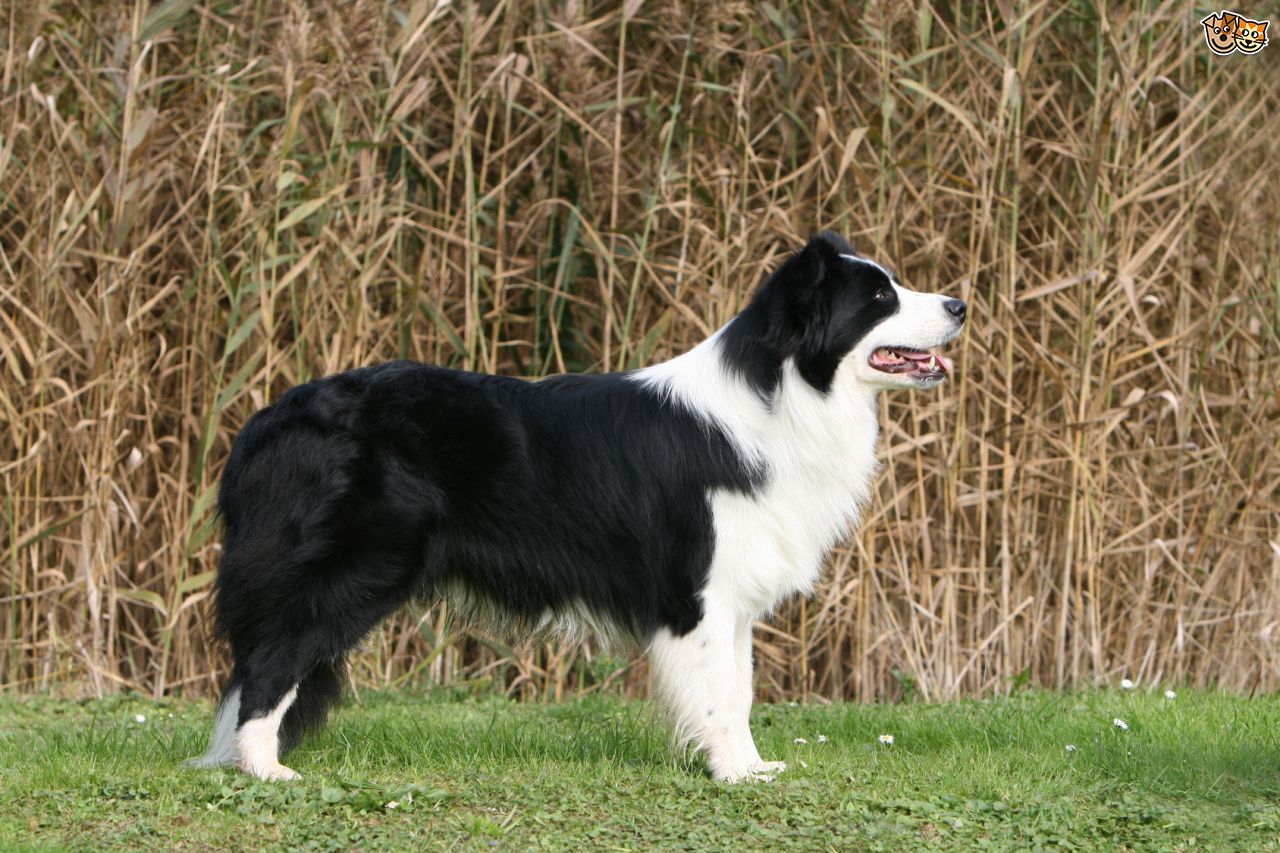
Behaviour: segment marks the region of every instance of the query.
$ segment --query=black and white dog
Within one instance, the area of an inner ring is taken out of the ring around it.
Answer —
[[[753,622],[793,595],[811,592],[827,550],[845,535],[867,499],[877,464],[877,391],[894,388],[929,388],[945,379],[949,360],[932,350],[955,338],[964,324],[966,305],[941,295],[913,293],[835,234],[823,233],[781,265],[742,312],[698,347],[670,361],[630,373],[556,376],[536,382],[400,362],[349,371],[295,387],[249,420],[235,442],[221,481],[220,508],[228,530],[216,585],[217,627],[230,643],[235,662],[202,766],[233,763],[264,780],[298,778],[279,758],[340,696],[345,654],[381,620],[408,601],[447,597],[463,611],[520,634],[581,629],[632,640],[649,650],[656,692],[669,712],[676,737],[704,752],[715,779],[769,778],[785,765],[761,759],[750,731]]]

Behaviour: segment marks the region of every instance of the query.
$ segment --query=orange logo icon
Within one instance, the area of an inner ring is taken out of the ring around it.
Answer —
[[[1267,45],[1266,32],[1270,21],[1254,21],[1229,10],[1223,10],[1215,14],[1211,14],[1200,20],[1204,27],[1206,43],[1215,54],[1226,55],[1236,51],[1247,54],[1256,53]]]

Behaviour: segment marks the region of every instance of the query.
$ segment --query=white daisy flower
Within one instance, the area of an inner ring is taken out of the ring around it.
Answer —
[[[827,743],[829,739],[826,735],[820,734],[816,737],[817,743]]]
[[[878,739],[879,743],[885,746],[892,746],[894,743],[894,735],[890,734],[881,734]]]
[[[1126,721],[1120,718],[1114,718],[1112,722],[1113,726],[1123,731],[1129,731],[1129,726]]]
[[[1123,678],[1120,683],[1121,688],[1127,690],[1131,690],[1135,688],[1135,682],[1128,678]]]
[[[1078,751],[1078,747],[1074,744],[1067,743],[1065,747],[1066,753],[1074,753]]]
[[[1167,700],[1173,700],[1177,698],[1177,694],[1174,690],[1170,689],[1165,691],[1164,695]]]
[[[807,739],[802,737],[798,737],[794,739],[794,743],[803,745],[808,743]]]
[[[146,722],[146,717],[142,714],[136,714],[134,717],[135,722],[141,724]]]

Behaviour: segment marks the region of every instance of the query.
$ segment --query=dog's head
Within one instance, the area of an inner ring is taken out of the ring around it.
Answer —
[[[1204,25],[1206,42],[1213,52],[1222,55],[1229,54],[1236,49],[1236,35],[1237,19],[1235,15],[1224,11],[1216,15],[1208,15],[1200,21]]]
[[[942,382],[951,370],[951,362],[935,350],[958,335],[965,321],[966,303],[943,295],[917,293],[903,287],[892,274],[873,261],[859,256],[843,238],[825,231],[782,265],[758,291],[750,307],[738,318],[744,326],[726,342],[731,347],[730,358],[767,394],[777,385],[782,364],[792,359],[804,380],[826,394],[836,381],[856,381],[876,389],[906,387],[927,388]],[[750,352],[753,345],[759,346],[768,357]]]

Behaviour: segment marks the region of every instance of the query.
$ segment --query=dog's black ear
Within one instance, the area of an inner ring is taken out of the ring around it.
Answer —
[[[811,238],[804,248],[791,257],[779,270],[775,277],[786,290],[803,292],[820,286],[828,274],[842,263],[840,253],[852,253],[852,249],[844,239],[831,231],[824,231]]]
[[[844,239],[832,232],[821,232],[810,240],[805,247],[785,262],[767,283],[766,289],[773,291],[769,296],[768,345],[784,357],[819,347],[826,333],[830,301],[825,283],[842,263],[840,253],[851,253],[852,249]]]
[[[829,333],[832,301],[830,281],[838,276],[845,261],[838,256],[853,251],[842,238],[829,231],[815,236],[801,249],[785,261],[756,292],[750,304],[727,328],[723,343],[726,360],[743,374],[766,401],[777,386],[785,359],[795,358],[804,372],[826,348]]]

